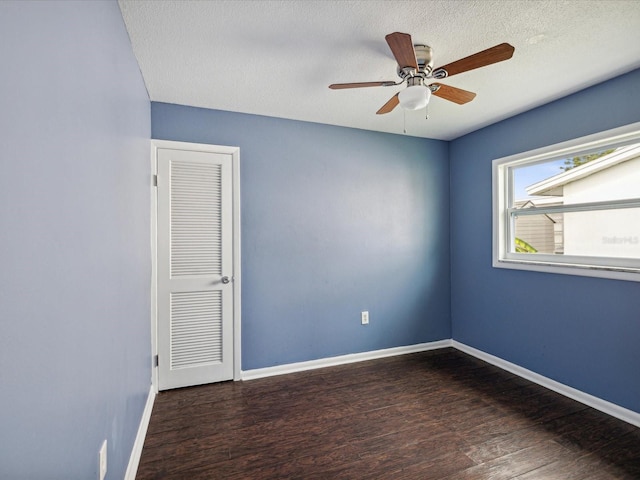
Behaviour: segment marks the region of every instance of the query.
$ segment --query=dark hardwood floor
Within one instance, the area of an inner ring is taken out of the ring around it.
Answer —
[[[244,382],[228,382],[159,393],[156,399],[136,479],[390,479],[458,479],[579,480],[640,479],[640,429],[569,399],[451,348]]]

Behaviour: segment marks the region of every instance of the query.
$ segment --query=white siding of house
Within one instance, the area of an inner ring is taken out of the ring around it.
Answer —
[[[566,213],[564,219],[564,244],[565,254],[571,255],[602,256],[640,258],[640,209],[629,209],[573,213]],[[640,157],[616,165],[564,186],[564,204],[635,198],[640,197]]]
[[[546,215],[531,215],[527,216],[521,216],[516,219],[515,224],[515,231],[516,237],[526,242],[537,250],[538,253],[554,253],[554,222]]]

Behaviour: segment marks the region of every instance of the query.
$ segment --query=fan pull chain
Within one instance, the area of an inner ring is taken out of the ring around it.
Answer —
[[[405,134],[407,133],[406,126],[406,109],[403,108],[403,133]]]
[[[429,118],[429,106],[427,103],[427,106],[425,108],[425,120],[428,120]]]

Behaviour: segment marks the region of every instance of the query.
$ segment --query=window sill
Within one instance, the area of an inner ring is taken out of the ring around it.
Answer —
[[[494,259],[493,264],[493,268],[500,268],[533,271],[538,272],[591,277],[640,282],[640,269],[608,266],[552,263],[547,262],[516,259]]]

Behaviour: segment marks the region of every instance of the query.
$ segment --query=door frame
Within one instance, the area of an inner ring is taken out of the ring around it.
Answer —
[[[155,361],[158,351],[157,284],[157,224],[158,206],[156,182],[157,168],[157,153],[159,149],[165,149],[195,151],[224,154],[229,154],[232,158],[232,200],[233,246],[233,305],[233,381],[241,380],[241,260],[240,195],[240,148],[235,147],[174,141],[151,139],[151,159],[150,192],[151,198],[151,274],[151,352],[152,374],[151,380],[154,391],[158,394],[158,368]]]

